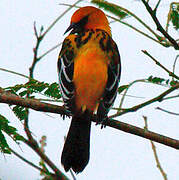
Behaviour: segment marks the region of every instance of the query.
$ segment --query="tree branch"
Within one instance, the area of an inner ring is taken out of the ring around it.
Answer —
[[[159,102],[161,102],[165,96],[166,96],[172,92],[179,88],[179,84],[178,84],[174,86],[165,91],[161,94],[160,95],[149,100],[145,102],[138,105],[134,106],[130,108],[124,109],[115,114],[109,117],[112,118],[125,114],[129,112],[133,112],[137,111],[137,110],[142,108],[148,105],[158,101]]]
[[[63,116],[67,115],[68,116],[69,116],[64,107],[59,106],[47,103],[43,103],[35,99],[30,99],[26,98],[26,99],[16,96],[16,95],[5,92],[3,89],[0,89],[0,103],[4,103],[12,105],[17,105],[30,108],[36,110],[36,111],[49,112],[53,113],[60,114]],[[176,149],[179,149],[179,140],[176,140],[159,134],[149,131],[146,132],[144,129],[135,126],[109,118],[109,119],[105,124],[105,125],[122,131],[139,136],[144,138],[149,139]],[[176,89],[179,88],[179,85],[175,87],[173,87],[163,93],[155,99],[153,100],[161,100],[167,93],[171,92]],[[94,116],[92,120],[92,121],[96,122],[96,117]],[[139,107],[135,107],[131,110],[135,110],[139,109]]]
[[[156,18],[156,13],[154,9],[153,11],[151,7],[150,7],[148,2],[144,0],[142,0],[143,3],[150,15],[155,23],[157,27],[157,30],[161,32],[164,36],[166,38],[171,42],[176,50],[179,50],[179,44],[177,44],[177,43],[164,29],[161,25],[157,17]]]
[[[178,76],[174,74],[175,73],[170,71],[165,67],[158,61],[150,54],[145,50],[142,50],[142,52],[153,60],[156,64],[157,65],[159,66],[166,71],[169,75],[170,76],[177,79],[178,81],[179,79],[179,77]]]
[[[47,174],[51,174],[51,176],[55,175],[56,174],[49,173],[44,169],[43,169],[38,166],[34,164],[30,161],[26,159],[12,149],[10,148],[9,148],[12,153],[20,159],[26,163],[33,167],[41,172],[43,172]]]
[[[162,108],[158,107],[154,108],[161,111],[162,111],[169,114],[179,116],[179,113],[175,113]]]
[[[156,149],[155,145],[152,140],[151,142],[150,140],[152,148],[154,156],[157,166],[157,167],[159,170],[164,179],[165,180],[167,180],[167,175],[163,169],[159,160]],[[145,127],[144,128],[148,131],[147,117],[145,116],[143,116],[145,124]]]

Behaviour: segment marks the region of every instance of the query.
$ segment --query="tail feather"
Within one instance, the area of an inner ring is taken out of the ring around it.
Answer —
[[[73,116],[69,131],[66,139],[61,158],[61,163],[63,164],[65,171],[67,171],[71,168],[72,168],[74,172],[78,173],[82,171],[88,163],[89,159],[90,138],[91,120],[91,113],[88,111],[86,111],[82,114]]]

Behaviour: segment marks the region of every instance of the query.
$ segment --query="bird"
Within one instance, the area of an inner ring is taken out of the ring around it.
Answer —
[[[116,44],[112,38],[111,31],[108,20],[104,12],[98,8],[91,6],[84,6],[75,11],[71,18],[70,26],[66,29],[65,34],[69,31],[69,35],[63,41],[61,50],[58,57],[58,61],[57,65],[59,81],[59,86],[66,110],[72,117],[71,124],[66,138],[61,157],[61,162],[66,172],[71,169],[76,173],[82,172],[85,168],[89,161],[90,153],[90,137],[91,121],[95,114],[96,120],[98,123],[102,123],[107,119],[107,115],[115,100],[117,94],[119,81],[120,81],[121,67],[120,55]]]

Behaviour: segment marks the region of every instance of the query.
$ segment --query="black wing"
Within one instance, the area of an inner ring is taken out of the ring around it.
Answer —
[[[71,39],[66,38],[63,43],[62,48],[59,55],[57,68],[58,66],[59,84],[60,90],[62,94],[63,100],[66,108],[69,112],[69,113],[73,114],[75,110],[74,109],[74,85],[72,80],[73,80],[74,62],[75,52],[74,54],[74,49],[72,45],[72,41],[69,40]]]
[[[108,66],[108,78],[106,87],[104,92],[103,97],[100,102],[97,112],[98,121],[100,122],[106,118],[109,111],[114,102],[117,95],[118,86],[120,78],[121,72],[121,68],[120,55],[116,44],[109,35],[105,34],[107,40],[103,42],[103,48],[106,52],[110,60],[110,64]]]

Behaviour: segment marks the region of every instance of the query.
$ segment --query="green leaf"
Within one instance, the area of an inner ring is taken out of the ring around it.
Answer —
[[[174,86],[177,85],[178,82],[176,81],[171,81],[170,84],[170,86]]]
[[[166,84],[168,85],[169,84],[169,80],[170,79],[166,80]]]
[[[59,89],[59,85],[56,83],[52,83],[44,93],[44,94],[49,96],[52,97],[59,99],[61,98],[61,94]]]
[[[163,84],[161,83],[165,81],[166,82],[168,81],[164,79],[163,78],[150,76],[147,80],[150,82],[157,84]]]
[[[129,85],[122,85],[124,86],[120,86],[118,89],[118,92],[119,94],[123,92],[123,91],[129,87]]]
[[[21,92],[18,94],[22,97],[26,96],[28,92],[29,91],[25,90]]]
[[[35,81],[36,80],[31,80],[31,81],[25,84],[25,87],[29,90],[31,90],[31,92],[41,92],[50,85],[47,84],[47,83]]]
[[[14,114],[19,118],[17,119],[24,120],[27,118],[27,113],[28,115],[26,108],[21,106],[15,105],[17,106],[14,106],[12,110],[13,110]]]
[[[8,145],[6,140],[1,130],[0,131],[0,151],[7,154],[10,154],[11,152],[9,149],[9,145]]]
[[[17,144],[17,141],[23,141],[24,139],[22,136],[17,133],[17,129],[14,127],[9,125],[10,122],[3,116],[0,114],[0,131],[3,131],[4,132],[13,138],[14,142],[15,140]]]
[[[123,10],[118,6],[114,4],[110,3],[106,1],[92,0],[91,2],[98,5],[99,7],[104,9],[104,10],[108,11],[117,16],[121,19],[123,19],[128,16],[130,16],[125,12],[123,11],[125,10]]]
[[[22,97],[26,97],[27,93],[29,96],[29,98],[33,98],[35,97],[34,94],[36,94],[41,93],[39,94],[43,95],[57,99],[59,99],[61,98],[61,94],[59,89],[59,85],[56,82],[51,84],[43,82],[41,82],[34,80],[30,80],[30,81],[24,84],[15,85],[14,87],[8,87],[4,89],[7,91],[9,91],[14,94]],[[18,110],[16,114],[18,115]]]
[[[42,27],[41,25],[40,32],[41,33],[42,33],[44,29],[43,25]]]
[[[173,25],[176,30],[178,30],[179,28],[179,5],[178,4],[174,4],[173,6],[172,4],[172,11],[170,15],[170,20],[171,20]]]
[[[9,148],[9,146],[3,133],[5,133],[11,137],[12,137],[13,140],[17,143],[19,143],[16,141],[21,141],[23,140],[22,136],[21,136],[17,133],[17,129],[16,128],[9,125],[9,121],[3,116],[0,113],[0,151],[4,152],[2,153],[10,154],[11,152]]]
[[[170,86],[174,86],[178,83],[179,83],[178,81],[175,81],[171,80],[158,77],[156,77],[150,76],[147,80],[150,82],[157,84],[160,84],[161,86],[161,84]]]

